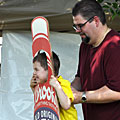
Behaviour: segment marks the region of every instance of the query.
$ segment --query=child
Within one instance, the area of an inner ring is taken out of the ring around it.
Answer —
[[[70,86],[71,86],[70,82],[66,80],[63,79],[62,76],[58,76],[60,66],[60,62],[58,57],[53,51],[52,54],[53,56],[52,63],[53,61],[54,76],[52,74],[50,81],[50,85],[55,88],[59,101],[60,107],[60,116],[61,120],[75,120],[79,119],[77,117],[77,112],[75,108],[72,103],[73,101],[74,100],[72,91]],[[33,62],[33,67],[34,71],[33,76],[31,80],[30,86],[33,92],[34,92],[34,88],[37,84],[46,82],[48,78],[47,79],[48,75],[47,58],[45,53],[39,53],[38,51],[38,55],[34,57]]]

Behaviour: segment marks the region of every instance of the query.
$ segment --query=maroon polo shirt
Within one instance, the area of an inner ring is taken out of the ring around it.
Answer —
[[[99,89],[105,85],[112,90],[120,92],[120,35],[116,32],[112,30],[107,34],[107,35],[104,40],[99,46],[94,48],[90,45],[86,44],[82,42],[81,47],[80,45],[79,61],[78,70],[76,76],[80,77],[81,87],[82,85],[82,91],[86,91]],[[116,101],[116,102],[100,104],[86,103],[83,104],[83,108],[84,116],[85,120],[120,120],[120,101]]]

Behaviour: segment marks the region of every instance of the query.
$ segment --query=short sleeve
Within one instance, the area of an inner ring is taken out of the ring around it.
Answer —
[[[106,85],[111,89],[115,91],[116,91],[120,92],[120,40],[116,43],[112,43],[110,44],[105,52],[105,59],[104,57],[105,62],[104,66],[105,68],[105,75],[107,80],[107,84]]]
[[[67,80],[65,80],[61,77],[59,77],[58,80],[59,81],[62,88],[64,92],[69,98],[69,99],[73,100],[71,101],[72,103],[74,99],[73,94],[71,88],[71,83]]]

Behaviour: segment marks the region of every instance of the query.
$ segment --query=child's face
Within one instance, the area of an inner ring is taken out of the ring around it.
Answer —
[[[42,67],[38,61],[37,61],[33,63],[33,67],[34,71],[33,75],[36,77],[36,81],[39,83],[45,83],[48,78],[48,70],[46,70]]]

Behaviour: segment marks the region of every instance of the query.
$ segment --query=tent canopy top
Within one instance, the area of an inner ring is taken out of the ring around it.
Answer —
[[[79,0],[60,0],[62,1],[56,0],[18,0],[1,0],[0,3],[0,31],[5,30],[14,30],[12,29],[19,30],[30,30],[31,22],[34,17],[39,16],[43,16],[47,18],[49,22],[51,31],[60,31],[73,32],[72,24],[72,17],[71,13],[73,5]],[[109,16],[107,16],[107,21],[109,26],[114,29],[118,31],[120,31],[120,24],[118,24],[120,20],[120,17],[116,17],[115,19],[111,21],[109,20]]]

